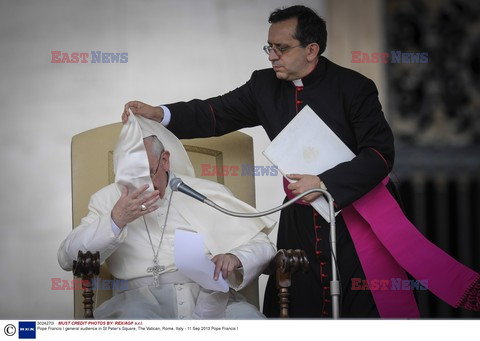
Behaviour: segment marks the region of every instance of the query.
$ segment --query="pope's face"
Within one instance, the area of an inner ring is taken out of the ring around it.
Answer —
[[[294,18],[271,24],[268,35],[268,44],[274,48],[269,55],[269,59],[276,74],[277,78],[285,80],[292,80],[299,79],[307,75],[311,71],[308,61],[306,48],[300,45],[300,43],[294,36],[297,24],[297,18]],[[279,51],[284,49],[284,52]]]
[[[170,167],[169,158],[169,151],[165,151],[161,154],[160,158],[152,152],[151,142],[148,140],[144,140],[145,147],[149,163],[150,170],[150,174],[154,189],[159,191],[160,198],[163,198],[165,194],[165,190],[168,183],[168,172]]]

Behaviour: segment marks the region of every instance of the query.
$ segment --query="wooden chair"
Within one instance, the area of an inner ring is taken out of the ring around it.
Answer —
[[[253,141],[251,137],[240,132],[234,132],[225,136],[202,139],[191,139],[182,141],[195,169],[196,176],[224,184],[233,192],[235,196],[255,207],[255,186],[253,174],[242,174],[242,166],[253,165]],[[103,187],[114,181],[113,162],[113,151],[122,126],[120,122],[89,130],[72,137],[71,153],[72,185],[72,222],[73,228],[79,225],[80,221],[87,213],[87,206],[91,195]],[[113,279],[105,263],[101,267],[95,249],[89,252],[79,252],[79,256],[74,267],[74,275],[83,279],[84,289],[75,291],[74,302],[74,318],[92,317],[93,307],[93,293],[91,289],[91,278],[98,275],[102,279]],[[270,267],[270,271],[276,271],[279,282],[281,304],[284,315],[288,313],[288,292],[283,289],[290,287],[290,277],[293,272],[306,269],[308,262],[302,251],[287,251],[283,250],[277,254]],[[240,292],[252,304],[259,307],[258,282],[254,282]],[[99,289],[96,299],[98,305],[111,297],[112,292]],[[211,165],[221,172],[213,172],[214,168],[206,167],[201,165]],[[223,168],[229,172],[222,172]],[[235,170],[237,175],[231,174]]]

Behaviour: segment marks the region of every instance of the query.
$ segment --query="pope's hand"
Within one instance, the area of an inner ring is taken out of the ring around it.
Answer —
[[[319,177],[314,175],[298,174],[288,174],[288,178],[292,180],[297,180],[297,181],[288,185],[288,189],[292,191],[292,193],[296,196],[305,192],[311,189],[321,188],[321,181]],[[322,193],[316,192],[317,193],[312,193],[302,198],[303,201],[307,202],[311,202],[313,201],[322,195]]]
[[[241,267],[242,265],[239,259],[235,255],[231,254],[221,254],[214,256],[211,260],[215,263],[214,280],[218,280],[220,272],[221,272],[224,279],[228,278],[229,275],[237,268]]]
[[[147,195],[142,195],[150,185],[146,184],[137,190],[129,194],[126,186],[123,190],[121,196],[111,211],[111,218],[119,228],[122,228],[131,222],[144,215],[154,211],[159,207],[153,204],[159,199],[159,191],[155,191]]]
[[[154,107],[139,101],[130,101],[124,105],[124,110],[122,114],[122,122],[125,124],[128,120],[129,113],[128,109],[131,109],[134,114],[137,115],[160,122],[163,120],[164,113],[162,108],[158,107]]]

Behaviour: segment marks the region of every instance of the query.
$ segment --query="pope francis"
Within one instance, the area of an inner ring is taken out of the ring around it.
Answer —
[[[101,189],[90,198],[89,213],[61,244],[58,253],[59,264],[65,270],[70,271],[79,250],[99,251],[101,264],[106,262],[111,273],[116,279],[127,280],[129,287],[114,291],[112,298],[101,305],[93,312],[96,319],[217,319],[221,318],[234,319],[261,318],[265,317],[237,292],[259,276],[276,253],[275,247],[266,235],[273,229],[274,222],[267,218],[245,219],[227,216],[187,196],[170,190],[169,181],[176,176],[218,204],[234,211],[255,212],[252,207],[237,199],[223,186],[213,182],[195,178],[192,165],[183,146],[177,138],[162,126],[140,116],[130,115],[129,120],[123,127],[114,154],[115,183]],[[230,290],[226,292],[207,290],[178,270],[175,264],[174,249],[174,236],[177,229],[199,233],[203,235],[205,255],[215,264],[213,279],[218,280],[220,276],[228,281]]]

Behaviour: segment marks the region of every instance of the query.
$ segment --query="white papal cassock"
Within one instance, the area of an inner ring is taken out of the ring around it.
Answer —
[[[187,184],[218,204],[234,211],[245,212],[256,212],[252,207],[237,199],[222,185],[193,177],[193,168],[180,141],[162,126],[143,118],[130,115],[129,122],[123,126],[114,155],[116,179],[115,183],[105,187],[92,196],[89,205],[89,213],[61,244],[58,253],[58,262],[64,270],[71,270],[79,250],[100,251],[101,263],[106,262],[114,278],[128,280],[128,290],[114,292],[113,298],[105,302],[94,311],[95,318],[118,318],[122,319],[141,318],[258,318],[263,316],[256,308],[246,302],[237,292],[259,276],[275,254],[275,248],[267,236],[273,228],[274,222],[268,218],[244,219],[227,216],[181,193],[174,192],[163,238],[158,256],[158,263],[165,267],[160,276],[160,286],[154,287],[152,275],[147,273],[147,268],[153,266],[153,253],[145,225],[147,224],[154,248],[159,246],[171,189],[167,186],[165,195],[158,203],[159,209],[130,223],[118,232],[112,227],[111,210],[120,197],[122,187],[137,188],[143,183],[149,183],[152,190],[150,171],[142,137],[156,135],[170,153],[171,172],[169,177],[178,176]],[[231,253],[238,257],[243,267],[237,270],[228,278],[231,289],[229,293],[214,292],[204,289],[181,274],[176,268],[174,258],[174,240],[175,228],[202,233],[205,243],[205,254],[210,257],[223,253]]]

